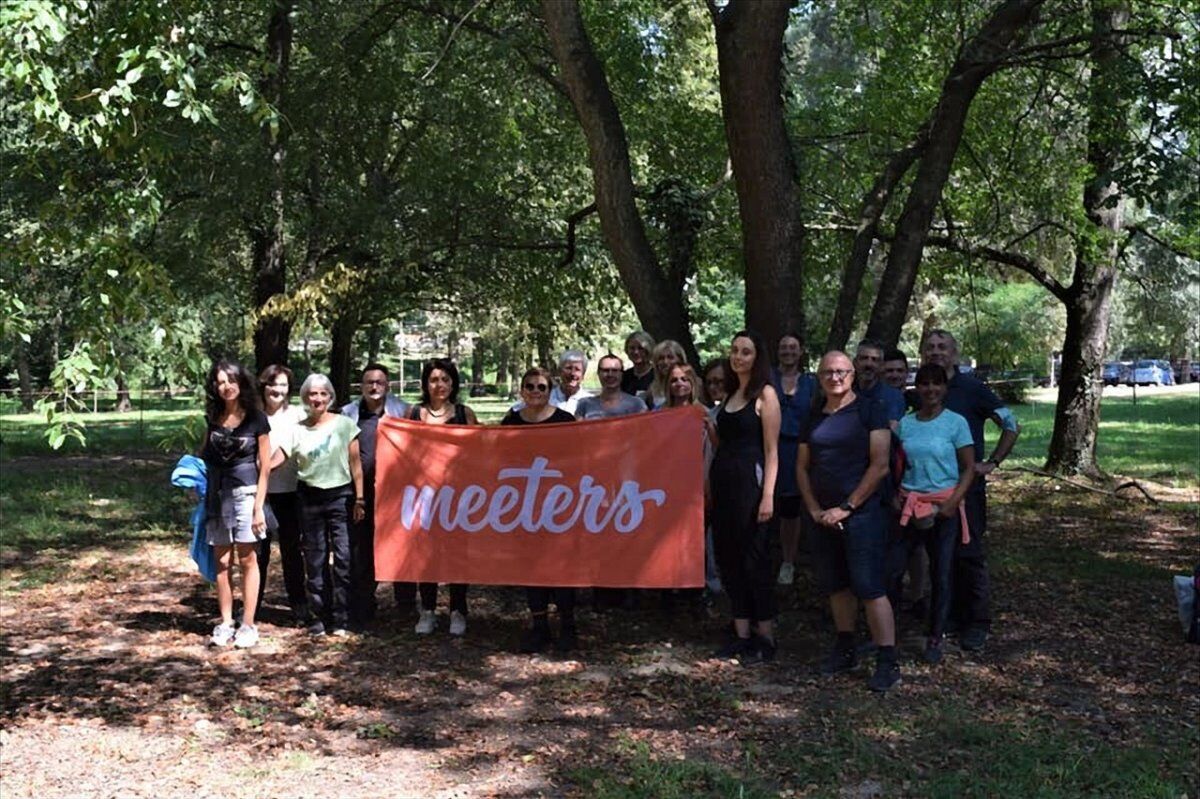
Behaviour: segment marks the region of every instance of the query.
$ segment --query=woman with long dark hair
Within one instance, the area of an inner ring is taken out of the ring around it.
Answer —
[[[473,410],[457,401],[460,388],[460,376],[456,366],[450,359],[434,358],[424,364],[420,378],[421,402],[410,409],[409,418],[426,424],[457,425],[477,425],[478,421]],[[415,633],[423,635],[431,634],[436,628],[436,605],[438,585],[435,581],[418,583],[421,607]],[[460,636],[465,634],[467,625],[467,584],[450,584],[450,635]]]
[[[265,538],[267,528],[264,509],[270,471],[270,428],[267,418],[258,407],[254,383],[249,373],[236,361],[221,359],[213,364],[205,384],[207,429],[201,451],[206,467],[208,488],[206,494],[207,540],[214,547],[217,564],[216,585],[221,621],[213,630],[211,644],[222,647],[232,644],[240,648],[253,647],[259,639],[255,618],[259,597],[260,576],[257,558],[258,543]],[[242,574],[243,610],[241,626],[235,630],[232,613],[233,607],[231,568],[235,552]]]
[[[770,382],[770,363],[764,342],[758,333],[745,330],[736,333],[731,343],[726,381],[727,397],[716,417],[718,443],[710,471],[710,483],[715,554],[722,582],[731,602],[735,637],[715,654],[719,657],[736,657],[745,664],[772,660],[776,652],[773,624],[777,612],[771,568],[769,521],[774,514],[775,483],[778,471],[777,447],[780,418],[779,400]]]
[[[520,651],[532,654],[543,652],[553,642],[561,653],[569,651],[577,647],[578,639],[575,619],[576,589],[572,587],[551,588],[538,586],[526,587],[527,601],[531,616],[531,628],[524,634],[520,643]],[[577,421],[572,414],[548,404],[552,380],[550,371],[534,366],[524,373],[521,380],[521,397],[524,405],[518,410],[511,410],[499,423],[505,426],[514,426],[563,423]],[[556,641],[552,636],[548,619],[548,609],[552,597],[556,605],[560,622],[560,634]]]

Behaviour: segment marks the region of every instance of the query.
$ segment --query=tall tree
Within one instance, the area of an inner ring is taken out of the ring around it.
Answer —
[[[943,84],[941,95],[930,119],[928,137],[913,182],[898,220],[866,335],[894,346],[898,341],[905,318],[929,229],[959,148],[971,103],[986,79],[1003,65],[1023,36],[1036,21],[1038,10],[1045,0],[1005,0],[995,10],[975,35],[965,42]]]
[[[543,0],[541,10],[547,34],[565,92],[571,103],[587,143],[595,192],[595,203],[604,239],[640,320],[646,330],[659,339],[671,338],[680,342],[693,363],[697,356],[688,323],[687,311],[680,292],[673,289],[648,238],[642,217],[636,203],[629,151],[624,125],[609,86],[603,66],[596,54],[586,31],[577,0]]]
[[[782,78],[783,41],[792,4],[789,0],[730,0],[723,7],[710,0],[708,4],[716,34],[723,116],[739,206],[742,233],[747,324],[773,343],[789,331],[804,336],[802,281],[802,225],[792,150],[785,126]]]

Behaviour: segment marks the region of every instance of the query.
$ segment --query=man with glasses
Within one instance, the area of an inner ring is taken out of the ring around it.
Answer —
[[[384,415],[395,418],[406,418],[408,409],[407,404],[389,393],[389,372],[382,364],[370,363],[363,370],[361,378],[361,396],[358,401],[349,403],[342,408],[342,413],[356,422],[360,432],[358,439],[363,472],[365,514],[361,522],[353,523],[350,530],[351,556],[351,591],[349,610],[352,624],[360,627],[374,619],[376,611],[374,565],[374,515],[376,435],[379,419]],[[395,583],[394,588],[396,603],[403,613],[405,609],[416,611],[416,583]]]
[[[581,420],[622,416],[647,411],[644,401],[622,390],[623,363],[620,357],[610,352],[600,358],[598,365],[598,374],[601,385],[600,395],[585,397],[578,402],[574,414],[576,418]]]
[[[949,381],[943,407],[962,415],[966,419],[974,442],[976,461],[976,477],[964,500],[969,530],[969,543],[957,545],[954,568],[951,623],[957,622],[961,630],[960,645],[965,651],[980,651],[985,646],[990,627],[990,585],[983,538],[986,528],[986,477],[1009,455],[1019,436],[1020,428],[1015,417],[989,387],[972,375],[960,373],[958,366],[959,351],[956,339],[946,330],[934,329],[927,332],[921,345],[922,364],[935,364],[945,369]],[[990,456],[984,458],[984,425],[990,418],[1000,429],[1000,438]]]

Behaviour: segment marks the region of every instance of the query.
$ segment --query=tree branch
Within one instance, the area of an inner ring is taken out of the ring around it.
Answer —
[[[1200,253],[1192,252],[1162,238],[1158,235],[1153,233],[1140,224],[1125,225],[1125,230],[1134,235],[1140,235],[1181,258],[1195,262],[1200,262]]]
[[[1033,259],[1020,253],[1011,252],[985,246],[974,246],[947,236],[930,235],[926,239],[925,246],[936,246],[973,257],[985,259],[1023,271],[1052,293],[1056,298],[1065,301],[1069,290]],[[879,236],[881,240],[888,240],[888,237]]]
[[[566,237],[566,252],[556,265],[559,268],[567,267],[574,260],[576,251],[576,228],[578,224],[592,214],[597,212],[597,207],[595,201],[587,206],[571,214],[567,219],[568,226]]]

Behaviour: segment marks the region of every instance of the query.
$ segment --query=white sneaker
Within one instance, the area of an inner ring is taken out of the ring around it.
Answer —
[[[259,635],[256,626],[242,624],[237,631],[233,641],[235,647],[240,648],[249,648],[255,646],[259,640]]]
[[[434,611],[430,610],[421,610],[419,620],[415,627],[415,633],[422,635],[427,635],[433,633],[436,628],[436,620]]]
[[[780,585],[792,585],[794,581],[794,565],[789,562],[783,562],[778,574],[777,583]]]
[[[450,620],[449,633],[453,636],[461,636],[465,634],[467,627],[467,621],[466,616],[461,612],[452,610]]]
[[[211,644],[218,647],[224,647],[233,642],[236,634],[235,627],[231,624],[226,624],[222,623],[214,627],[210,640]]]

